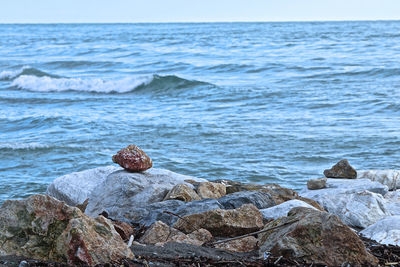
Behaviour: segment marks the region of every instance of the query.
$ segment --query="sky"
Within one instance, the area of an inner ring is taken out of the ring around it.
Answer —
[[[214,22],[225,21],[229,22],[238,21],[315,21],[338,20],[393,20],[400,19],[400,0],[144,0],[140,1],[136,0],[0,0],[0,23],[103,23],[126,22]]]

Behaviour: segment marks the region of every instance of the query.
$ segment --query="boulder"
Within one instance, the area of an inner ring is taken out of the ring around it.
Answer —
[[[155,222],[159,220],[171,226],[178,220],[178,216],[182,217],[187,215],[204,212],[210,210],[224,208],[217,200],[213,199],[205,199],[200,201],[184,202],[177,200],[169,200],[132,208],[128,210],[128,208],[124,214],[120,214],[122,218],[131,224],[141,226],[149,226]]]
[[[392,216],[384,218],[378,221],[374,224],[361,231],[360,234],[367,238],[377,241],[379,243],[387,245],[393,245],[400,246],[400,216],[399,215],[395,216]]]
[[[345,159],[341,160],[330,169],[328,169],[324,170],[324,175],[328,178],[339,178],[356,179],[357,177],[357,171],[351,166],[347,160],[348,159]]]
[[[112,156],[112,161],[118,164],[126,170],[133,172],[141,172],[146,170],[152,167],[152,161],[150,157],[142,150],[138,146],[134,145],[130,145],[118,151],[116,155]]]
[[[185,183],[184,180],[189,179],[195,180],[199,182],[203,182],[207,180],[179,174],[166,170],[153,168],[140,173],[133,173],[122,170],[111,173],[105,180],[105,181],[97,186],[89,197],[89,203],[86,210],[87,215],[94,217],[100,214],[104,211],[108,214],[110,218],[123,221],[125,213],[137,207],[141,207],[151,203],[162,201],[167,194],[175,185]]]
[[[122,169],[114,166],[107,166],[105,167],[100,167],[79,172],[75,172],[70,174],[65,175],[55,179],[48,187],[46,193],[47,194],[59,200],[63,201],[72,206],[76,206],[83,203],[89,196],[92,193],[93,189],[103,182],[110,173],[117,171]]]
[[[200,246],[209,241],[213,238],[210,232],[204,229],[197,230],[192,233],[187,235],[183,233],[176,229],[172,228],[160,221],[157,221],[150,227],[140,239],[139,242],[141,243],[155,245],[162,245],[168,242],[173,242],[190,244]]]
[[[224,184],[211,182],[201,182],[203,183],[199,183],[196,187],[197,194],[203,199],[210,198],[216,199],[226,195],[226,187]]]
[[[259,191],[242,191],[227,195],[218,199],[218,202],[222,205],[224,209],[235,209],[240,207],[245,204],[251,204],[255,205],[259,209],[263,209],[277,205],[270,193]]]
[[[173,187],[168,193],[164,199],[165,200],[172,200],[174,199],[183,201],[188,202],[201,199],[190,185],[186,184],[178,184]]]
[[[322,189],[326,187],[327,178],[319,178],[317,179],[311,179],[307,181],[307,187],[309,190],[313,190]]]
[[[362,170],[357,172],[357,178],[360,178],[369,179],[373,181],[376,181],[380,183],[388,186],[389,190],[395,190],[400,188],[400,170]]]
[[[395,190],[397,191],[391,191],[386,194],[385,195],[384,197],[386,201],[386,207],[392,215],[400,215],[400,190]]]
[[[112,221],[114,228],[118,233],[124,241],[129,241],[131,234],[132,236],[135,232],[134,228],[130,225],[124,222],[118,221]]]
[[[213,236],[226,237],[236,236],[253,232],[258,230],[263,227],[262,216],[258,209],[253,204],[246,204],[239,208],[231,210],[226,210],[218,209],[185,216],[179,219],[174,225],[175,228],[185,233],[190,233],[201,228],[207,229]]]
[[[314,190],[310,191],[304,195],[315,200],[324,207],[324,209],[330,213],[337,215],[345,223],[350,226],[361,228],[365,228],[383,218],[387,216],[391,215],[386,206],[386,202],[382,195],[368,191],[363,191],[354,193],[345,191],[325,189],[320,190]]]
[[[262,214],[263,218],[267,220],[276,219],[280,217],[287,216],[288,212],[293,208],[298,207],[304,207],[318,210],[316,208],[310,205],[305,202],[300,200],[294,199],[295,200],[290,200],[275,206],[268,208],[259,210]]]
[[[299,207],[291,210],[287,216],[271,222],[265,226],[265,229],[273,227],[278,227],[273,230],[265,232],[259,235],[259,240],[261,245],[259,250],[261,257],[266,252],[270,253],[274,256],[282,256],[286,258],[297,259],[308,264],[318,264],[330,266],[340,266],[344,263],[356,266],[377,266],[378,260],[367,251],[363,243],[356,234],[335,215],[307,208]]]
[[[49,196],[43,195],[35,195],[23,200],[11,200],[5,201],[0,210],[0,255],[14,255],[34,258],[45,261],[49,260],[72,265],[86,265],[93,266],[97,264],[113,262],[118,262],[125,258],[132,258],[133,254],[115,230],[111,221],[101,216],[94,219],[87,216],[81,212],[78,208],[69,206],[64,203]]]
[[[249,252],[257,249],[258,247],[258,239],[252,236],[248,236],[240,239],[233,240],[228,242],[217,244],[216,243],[215,248],[223,249],[228,251],[237,252]]]

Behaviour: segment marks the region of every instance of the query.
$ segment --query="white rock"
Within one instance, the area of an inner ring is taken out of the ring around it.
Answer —
[[[385,195],[384,197],[387,202],[386,204],[387,208],[393,216],[394,215],[400,215],[400,190],[395,190],[397,191],[391,191],[386,194]]]
[[[185,180],[193,180],[197,182],[204,182],[208,180],[179,174],[166,170],[152,168],[148,170],[140,173],[134,173],[123,170],[114,172],[107,177],[103,183],[97,186],[89,197],[89,202],[85,213],[94,217],[103,212],[107,212],[110,218],[124,220],[124,215],[131,209],[155,202],[162,201],[166,195],[175,185],[183,183],[193,186],[193,185],[185,182]]]
[[[65,175],[55,179],[48,187],[46,193],[47,194],[59,200],[66,202],[68,205],[75,206],[78,204],[82,204],[89,196],[94,188],[103,182],[110,173],[120,170],[122,170],[122,168],[110,165],[112,166],[100,167],[79,172],[75,172],[70,174]]]
[[[389,190],[393,190],[398,189],[400,188],[400,170],[359,170],[361,171],[357,171],[357,178],[365,178],[369,179],[373,181],[376,181],[389,187]]]
[[[321,190],[310,190],[309,192],[301,194],[304,197],[310,198],[316,201],[325,208],[328,212],[336,215],[346,224],[353,227],[365,228],[383,218],[391,215],[386,206],[386,201],[382,195],[368,191],[357,192],[335,189],[323,189]]]
[[[382,219],[360,232],[364,236],[371,239],[376,241],[382,244],[389,244],[393,245],[400,246],[400,216],[391,216]]]
[[[290,200],[269,208],[259,210],[263,214],[263,218],[268,220],[272,219],[276,219],[280,217],[287,216],[287,213],[293,208],[298,207],[302,207],[311,208],[317,210],[316,208],[303,201],[295,199],[294,200]]]

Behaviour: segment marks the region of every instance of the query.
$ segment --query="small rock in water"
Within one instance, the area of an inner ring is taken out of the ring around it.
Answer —
[[[324,170],[324,175],[328,178],[341,178],[356,179],[357,177],[357,173],[355,169],[351,166],[347,160],[348,159],[344,159],[342,160],[341,160],[330,169],[328,169]]]
[[[319,178],[317,179],[311,179],[307,181],[307,188],[310,190],[314,190],[326,188],[326,186],[327,178]]]
[[[142,150],[137,146],[135,145],[130,145],[125,148],[124,148],[117,152],[117,154],[112,157],[113,162],[118,164],[125,169],[132,172],[141,172],[146,170],[152,167],[152,161],[150,157]]]

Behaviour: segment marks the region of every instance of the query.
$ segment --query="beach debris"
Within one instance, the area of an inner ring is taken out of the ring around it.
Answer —
[[[308,263],[321,264],[332,266],[339,266],[344,262],[348,262],[350,265],[361,266],[377,265],[378,261],[375,257],[368,252],[363,243],[357,235],[336,216],[328,213],[308,208],[298,207],[291,210],[287,216],[273,221],[265,225],[265,229],[282,225],[282,227],[277,228],[273,231],[269,231],[259,234],[260,248],[260,255],[262,258],[264,251],[269,251],[273,256],[297,259]],[[286,225],[287,221],[298,220],[298,221]]]
[[[72,265],[87,265],[92,266],[103,263],[118,262],[126,258],[132,258],[133,254],[123,241],[112,225],[111,221],[101,216],[95,218],[91,218],[82,213],[78,208],[69,206],[64,203],[49,196],[43,195],[35,195],[22,200],[7,200],[0,209],[0,255],[21,255],[35,259],[55,261]]]
[[[164,200],[170,200],[174,199],[183,201],[188,202],[201,199],[197,193],[194,190],[191,185],[185,184],[178,184],[173,187],[168,193],[165,197]]]
[[[337,163],[330,169],[328,169],[324,170],[324,175],[328,178],[337,178],[356,179],[357,177],[357,172],[349,163],[347,159],[342,159]]]
[[[236,209],[230,210],[217,209],[195,214],[188,215],[181,218],[175,223],[173,227],[185,233],[190,233],[198,229],[203,228],[209,230],[213,236],[222,237],[230,237],[253,232],[263,227],[263,222],[262,215],[258,209],[252,204],[246,204],[241,207]]]
[[[112,161],[118,164],[126,170],[132,172],[142,172],[152,167],[152,161],[150,157],[141,149],[135,145],[129,145],[125,148],[124,148],[117,152],[117,154],[112,156]]]
[[[310,190],[314,190],[326,188],[326,186],[327,178],[319,178],[317,179],[311,179],[307,181],[307,188]]]

